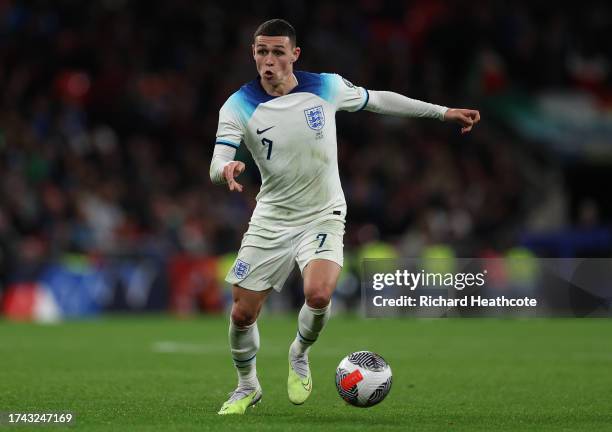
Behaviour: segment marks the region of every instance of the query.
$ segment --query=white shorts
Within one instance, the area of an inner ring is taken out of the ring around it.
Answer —
[[[327,259],[343,267],[343,246],[344,222],[339,220],[328,220],[294,228],[280,228],[274,231],[255,226],[251,226],[244,236],[236,261],[228,273],[225,280],[229,283],[238,285],[243,288],[256,291],[262,291],[272,288],[280,292],[284,284],[297,262],[302,273],[308,263],[315,259]]]

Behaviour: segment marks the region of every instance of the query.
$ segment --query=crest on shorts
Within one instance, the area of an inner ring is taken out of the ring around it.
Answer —
[[[322,129],[325,123],[324,111],[322,106],[318,106],[304,110],[305,115],[308,126],[312,129],[318,131]]]
[[[245,278],[249,272],[250,268],[250,264],[247,263],[239,259],[237,259],[233,269],[233,271],[236,277],[241,280]]]

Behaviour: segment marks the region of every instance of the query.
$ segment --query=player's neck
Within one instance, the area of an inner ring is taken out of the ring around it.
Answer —
[[[261,84],[264,89],[269,95],[274,96],[283,96],[291,92],[298,84],[297,79],[293,73],[283,81],[275,85],[272,85],[260,79]]]

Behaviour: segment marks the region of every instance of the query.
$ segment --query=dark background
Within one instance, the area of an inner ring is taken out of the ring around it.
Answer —
[[[208,172],[220,106],[240,85],[256,76],[250,45],[255,28],[266,19],[282,16],[295,26],[302,54],[296,68],[316,72],[337,72],[354,83],[375,90],[390,90],[441,105],[479,109],[483,120],[468,136],[461,136],[458,127],[432,120],[398,119],[367,113],[338,113],[339,169],[349,208],[345,241],[348,267],[355,266],[373,244],[404,256],[418,256],[442,245],[446,253],[466,257],[502,256],[516,249],[540,256],[610,256],[612,245],[610,230],[612,171],[611,12],[607,2],[581,2],[564,5],[529,1],[453,2],[431,1],[363,1],[350,2],[294,1],[218,2],[189,0],[171,1],[0,1],[0,286],[37,276],[43,266],[67,257],[147,256],[164,263],[178,255],[214,257],[236,252],[255,204],[259,175],[248,154],[238,153],[247,163],[244,194],[237,194],[211,184]]]

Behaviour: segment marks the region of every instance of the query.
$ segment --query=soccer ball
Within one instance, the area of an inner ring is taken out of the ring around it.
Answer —
[[[390,367],[380,355],[369,351],[359,351],[350,354],[341,361],[336,371],[336,385],[339,395],[346,401],[352,405],[360,407],[370,407],[379,403],[385,398],[391,389],[392,381],[392,372]]]

